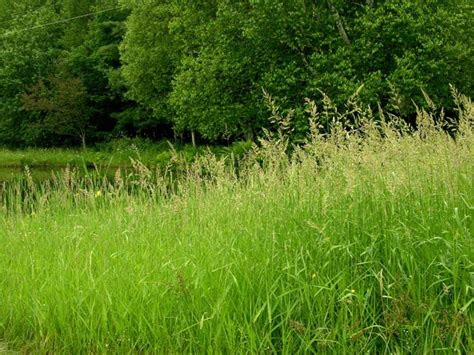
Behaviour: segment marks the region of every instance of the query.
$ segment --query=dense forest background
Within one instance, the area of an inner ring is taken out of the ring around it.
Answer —
[[[318,105],[328,95],[336,107],[342,107],[348,98],[357,91],[361,103],[368,105],[376,112],[392,112],[411,122],[417,107],[430,106],[434,110],[444,107],[448,114],[456,108],[450,93],[450,84],[466,95],[473,97],[474,59],[474,2],[460,0],[426,1],[382,0],[231,0],[0,0],[0,145],[10,147],[87,145],[123,136],[190,139],[195,136],[201,141],[219,143],[256,137],[262,129],[271,127],[270,114],[263,92],[268,92],[283,112],[293,110],[292,128],[295,139],[306,133],[305,98],[312,98]]]

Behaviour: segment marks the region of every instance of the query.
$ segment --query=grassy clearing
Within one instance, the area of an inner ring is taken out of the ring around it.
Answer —
[[[24,188],[12,186],[3,191],[0,221],[0,338],[11,350],[63,353],[94,352],[230,352],[429,353],[437,351],[467,353],[474,350],[472,331],[474,286],[474,211],[473,106],[461,113],[462,129],[455,141],[435,127],[427,115],[420,114],[420,130],[417,134],[399,133],[388,126],[376,126],[368,120],[355,134],[336,129],[331,136],[323,137],[314,130],[306,146],[287,154],[287,143],[282,135],[264,141],[248,157],[233,164],[209,154],[198,159],[176,178],[169,170],[153,175],[143,164],[135,163],[135,173],[123,177],[118,171],[115,181],[79,179],[69,169],[58,179],[37,187],[27,177]]]
[[[177,144],[173,145],[167,141],[156,143],[142,139],[118,139],[107,143],[103,143],[89,149],[72,149],[50,148],[46,149],[32,148],[21,150],[0,149],[0,168],[23,168],[27,166],[31,168],[62,168],[68,165],[81,168],[97,167],[101,168],[114,167],[123,167],[131,165],[131,159],[137,160],[149,166],[159,166],[166,167],[177,155],[188,162],[193,161],[197,156],[201,156],[209,151],[218,156],[233,155],[242,156],[251,148],[251,142],[238,142],[228,147],[209,147],[201,146],[195,147],[188,145]]]

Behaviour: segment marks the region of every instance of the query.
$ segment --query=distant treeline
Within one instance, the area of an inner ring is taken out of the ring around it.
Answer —
[[[318,104],[330,97],[336,107],[342,107],[348,98],[357,91],[361,103],[372,107],[374,112],[392,112],[410,121],[418,107],[445,108],[447,112],[456,110],[450,92],[450,83],[464,94],[473,97],[474,59],[474,2],[467,0],[353,0],[155,0],[0,0],[0,145],[13,147],[86,145],[122,136],[142,136],[156,139],[163,138],[200,139],[210,143],[250,139],[272,125],[264,91],[268,93],[284,113],[292,110],[292,131],[296,139],[307,131],[304,98],[310,98]]]

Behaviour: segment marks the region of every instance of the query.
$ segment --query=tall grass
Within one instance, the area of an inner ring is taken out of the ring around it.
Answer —
[[[433,115],[420,110],[417,132],[372,119],[370,112],[350,109],[345,114],[353,129],[334,124],[331,134],[321,134],[319,129],[325,110],[320,114],[310,102],[308,109],[313,131],[305,144],[292,148],[285,135],[289,120],[274,113],[281,128],[277,134],[268,134],[245,159],[233,161],[210,154],[184,166],[178,176],[175,169],[161,169],[157,174],[136,160],[133,173],[125,176],[118,170],[114,180],[76,177],[70,168],[40,187],[27,177],[24,183],[2,188],[0,223],[0,343],[14,351],[59,353],[190,352],[259,353],[263,352],[392,353],[473,352],[474,263],[473,222],[474,198],[473,123],[474,106],[464,97],[459,104],[459,129],[454,139],[438,127]]]

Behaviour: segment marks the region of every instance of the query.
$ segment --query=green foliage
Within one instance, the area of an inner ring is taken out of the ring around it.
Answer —
[[[128,93],[131,98],[151,108],[159,120],[169,120],[170,113],[167,102],[167,96],[169,92],[174,68],[173,58],[176,46],[168,32],[168,22],[171,16],[171,7],[167,5],[156,5],[150,4],[141,6],[134,10],[127,22],[127,33],[121,46],[123,55],[122,59],[126,65],[122,69],[123,75],[130,89]]]
[[[94,134],[100,139],[101,132],[110,132],[114,130],[118,116],[131,107],[135,107],[124,96],[123,80],[120,76],[120,59],[118,47],[125,33],[124,20],[128,14],[126,10],[117,8],[117,1],[106,1],[102,4],[98,4],[90,8],[90,11],[100,11],[93,18],[89,19],[83,35],[83,40],[78,46],[70,48],[64,55],[65,61],[74,75],[82,79],[87,89],[89,103],[92,113],[91,119],[94,129]],[[101,12],[105,9],[113,9],[113,11]]]
[[[243,139],[253,139],[265,129],[275,129],[267,119],[269,111],[262,93],[264,89],[282,109],[283,114],[292,113],[293,141],[302,141],[308,127],[304,115],[306,97],[322,105],[326,95],[332,98],[337,109],[341,110],[356,90],[363,105],[399,113],[403,119],[413,124],[417,107],[427,107],[425,93],[436,107],[444,107],[452,117],[455,107],[450,97],[450,83],[469,96],[473,95],[474,59],[473,2],[459,0],[414,2],[405,0],[387,1],[360,0],[356,1],[329,0],[325,1],[203,0],[198,1],[164,0],[159,1],[109,0],[21,1],[1,0],[0,6],[3,10],[0,53],[0,145],[49,145],[62,143],[60,137],[31,130],[37,120],[34,113],[22,110],[21,96],[31,87],[47,80],[52,75],[58,77],[57,62],[64,63],[72,77],[80,79],[85,88],[90,115],[90,141],[102,141],[114,136],[144,136],[155,138],[197,137],[198,141],[220,143]]]
[[[118,6],[117,1],[105,1],[85,0],[83,1],[66,1],[59,3],[44,1],[30,7],[18,6],[7,26],[1,33],[0,61],[2,65],[0,72],[1,103],[0,112],[0,144],[12,146],[33,145],[47,146],[67,144],[72,145],[77,144],[78,140],[63,140],[64,136],[70,135],[70,127],[86,126],[73,121],[87,122],[88,130],[87,134],[92,140],[101,136],[101,132],[113,131],[115,123],[112,113],[126,109],[127,103],[120,91],[112,90],[109,79],[120,66],[118,47],[124,31],[123,22],[127,14],[125,10],[104,11]],[[65,103],[54,100],[64,100],[64,95],[69,95],[67,107],[84,105],[87,101],[87,112],[80,118],[77,110],[63,110],[62,114],[67,115],[59,120],[60,113],[56,115],[56,128],[51,130],[51,120],[38,120],[38,111],[44,111],[44,107],[38,110],[30,106],[26,112],[21,98],[33,88],[39,89],[43,82],[54,82],[55,90],[43,90],[41,96],[59,109]],[[80,100],[75,103],[71,102],[73,90],[69,84],[74,84],[80,94],[75,97]],[[60,120],[71,123],[64,129],[60,128]],[[94,16],[87,15],[97,12]],[[80,85],[74,82],[80,80]]]
[[[469,95],[473,93],[472,18],[472,5],[456,1],[439,3],[387,2],[370,2],[258,1],[203,1],[208,7],[198,9],[178,1],[133,5],[125,45],[121,46],[125,63],[124,70],[132,97],[153,109],[158,117],[165,111],[179,130],[195,130],[208,139],[249,136],[267,126],[266,119],[268,113],[262,98],[262,87],[285,109],[294,108],[295,138],[301,140],[307,127],[304,117],[304,98],[309,97],[321,102],[323,92],[334,99],[335,104],[341,107],[351,95],[363,85],[359,93],[363,103],[375,108],[380,104],[385,108],[398,110],[404,118],[410,120],[415,112],[414,102],[419,106],[424,105],[423,90],[437,103],[452,111],[453,105],[449,93],[449,83],[453,84]],[[147,26],[151,31],[142,31],[140,26],[151,18],[162,19]]]
[[[379,77],[369,96],[376,92],[383,104],[387,104],[387,100],[398,98],[397,108],[404,116],[414,112],[412,101],[421,106],[425,104],[422,91],[426,91],[436,103],[449,109],[454,108],[448,84],[452,84],[471,96],[473,92],[473,82],[468,78],[474,75],[472,58],[474,29],[470,14],[473,10],[472,5],[462,5],[457,2],[419,3],[396,1],[371,9],[354,21],[355,38],[351,60],[354,73],[363,82],[372,73],[377,73]]]
[[[0,30],[0,144],[19,146],[29,142],[25,131],[29,126],[28,117],[21,109],[21,97],[26,87],[35,83],[41,78],[50,74],[52,69],[51,64],[58,55],[58,48],[54,44],[54,40],[57,34],[55,30],[39,28],[31,32],[24,29],[49,21],[54,21],[58,18],[52,9],[45,7],[41,7],[32,12],[35,7],[34,2],[30,6],[12,6],[11,18],[5,27]]]
[[[40,136],[55,137],[60,136],[78,138],[85,149],[86,145],[86,136],[88,135],[90,111],[88,107],[88,98],[86,89],[81,79],[71,76],[66,72],[60,72],[59,76],[53,76],[49,77],[48,83],[41,81],[29,89],[29,93],[22,95],[23,108],[27,111],[36,113],[37,121],[29,122],[28,132],[30,137]],[[54,143],[50,138],[50,143]]]

